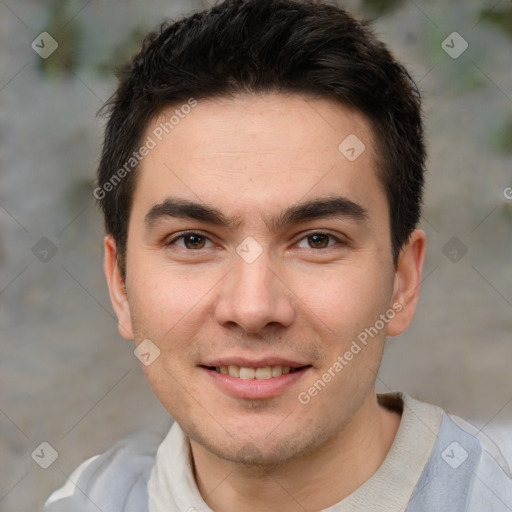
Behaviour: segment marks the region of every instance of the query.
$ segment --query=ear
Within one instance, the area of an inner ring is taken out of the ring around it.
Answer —
[[[121,274],[118,264],[118,258],[116,242],[111,235],[107,235],[104,240],[105,257],[104,258],[104,270],[109,289],[110,297],[111,302],[118,320],[118,328],[120,335],[129,340],[134,339],[131,315],[125,287],[125,282]]]
[[[401,249],[395,274],[395,279],[392,305],[397,303],[396,311],[399,313],[388,323],[387,336],[396,336],[404,332],[409,326],[414,316],[416,309],[419,297],[422,270],[424,261],[426,245],[426,235],[422,230],[416,229],[411,235],[408,241]],[[400,303],[401,310],[398,305]]]

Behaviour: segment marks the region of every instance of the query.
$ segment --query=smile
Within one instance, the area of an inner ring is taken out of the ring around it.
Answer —
[[[271,365],[254,367],[231,365],[209,366],[203,365],[199,367],[203,372],[205,376],[217,389],[233,397],[241,399],[267,399],[281,395],[291,387],[296,385],[306,377],[312,369],[311,365],[294,367],[278,365]]]
[[[263,380],[280,377],[287,374],[295,372],[305,367],[296,368],[288,366],[282,366],[278,365],[274,366],[266,366],[257,368],[253,368],[233,365],[226,366],[211,367],[207,369],[214,370],[218,373],[245,380],[255,379],[259,380]]]

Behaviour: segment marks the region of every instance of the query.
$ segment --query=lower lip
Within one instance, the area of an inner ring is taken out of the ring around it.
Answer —
[[[201,368],[214,382],[218,386],[225,392],[235,397],[245,399],[259,399],[270,398],[281,394],[290,387],[304,377],[304,376],[312,367],[306,367],[292,373],[284,374],[279,377],[273,377],[269,379],[242,379],[219,373],[213,370],[202,367]]]

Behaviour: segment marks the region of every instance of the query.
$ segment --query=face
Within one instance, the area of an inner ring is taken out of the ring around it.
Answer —
[[[421,266],[421,250],[405,251],[397,269],[393,266],[387,200],[376,170],[376,158],[370,125],[362,115],[329,100],[293,95],[242,95],[234,99],[202,100],[164,137],[157,128],[173,114],[166,111],[146,128],[156,143],[141,163],[128,230],[125,291],[116,263],[115,242],[107,236],[105,267],[121,333],[142,346],[154,361],[143,368],[155,395],[193,441],[224,460],[271,464],[284,462],[312,451],[350,425],[372,394],[386,335],[397,335],[410,323],[417,295],[412,289]]]

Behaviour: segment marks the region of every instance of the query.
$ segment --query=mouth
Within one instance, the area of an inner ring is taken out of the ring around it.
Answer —
[[[286,375],[301,372],[311,367],[311,365],[299,366],[293,366],[271,365],[256,367],[252,367],[232,365],[206,366],[201,364],[201,367],[213,372],[243,380],[266,380],[280,377]]]
[[[234,361],[213,361],[208,364],[198,366],[210,382],[221,392],[237,399],[250,400],[256,400],[271,399],[283,395],[295,386],[299,386],[313,369],[312,365],[303,365],[286,360],[277,361],[261,361],[257,362],[237,361],[241,366],[233,364],[218,364],[222,362],[234,363]]]

